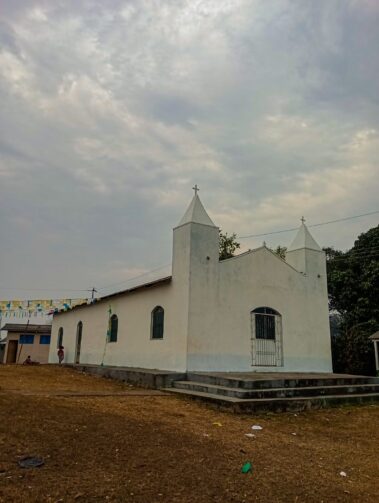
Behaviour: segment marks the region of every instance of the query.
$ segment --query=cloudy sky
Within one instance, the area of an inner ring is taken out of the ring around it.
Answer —
[[[224,230],[243,236],[295,227],[303,214],[310,224],[378,210],[378,162],[379,2],[375,0],[51,0],[1,0],[0,15],[0,299],[81,296],[80,290],[96,285],[103,294],[129,285],[124,280],[170,263],[172,232],[190,201],[194,182],[201,186],[200,196],[212,219]],[[347,249],[359,233],[377,225],[378,215],[312,229],[318,243]],[[289,244],[294,233],[266,236],[268,245]],[[264,238],[243,240],[244,247],[259,246]]]

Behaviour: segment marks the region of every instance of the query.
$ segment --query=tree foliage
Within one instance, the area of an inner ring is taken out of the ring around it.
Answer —
[[[237,242],[236,238],[236,234],[234,233],[229,236],[228,237],[228,233],[222,233],[221,228],[219,231],[219,259],[222,260],[233,257],[236,250],[240,248],[240,243]]]
[[[379,225],[360,235],[350,250],[344,252],[330,248],[326,248],[328,282],[330,310],[335,313],[332,325],[332,347],[334,371],[341,372],[371,374],[375,372],[374,364],[373,343],[367,338],[379,328]]]
[[[272,249],[273,252],[277,255],[283,260],[287,259],[286,258],[287,247],[278,245],[275,249]]]

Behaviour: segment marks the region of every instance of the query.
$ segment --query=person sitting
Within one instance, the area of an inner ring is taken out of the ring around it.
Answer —
[[[33,363],[31,359],[31,357],[29,354],[23,363],[23,365],[32,365]]]
[[[23,365],[39,365],[39,362],[38,361],[34,361],[32,360],[30,355],[28,355],[26,359],[23,363]]]

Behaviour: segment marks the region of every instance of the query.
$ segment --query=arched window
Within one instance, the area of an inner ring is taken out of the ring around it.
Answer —
[[[161,306],[157,306],[153,309],[152,313],[151,326],[151,338],[154,339],[163,339],[164,327],[164,310]]]
[[[118,318],[116,314],[112,315],[110,319],[109,336],[109,342],[117,342],[118,324]]]
[[[253,314],[255,314],[255,339],[261,339],[276,340],[276,317],[281,315],[278,312],[271,308],[267,307],[261,307],[252,311]]]
[[[63,346],[63,327],[60,327],[58,331],[57,348],[60,348],[58,347]]]

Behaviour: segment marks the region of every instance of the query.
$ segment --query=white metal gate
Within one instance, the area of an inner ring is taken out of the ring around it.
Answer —
[[[269,308],[260,308],[251,312],[251,333],[252,363],[253,366],[283,366],[282,335],[282,322],[281,315],[275,311]],[[260,312],[264,310],[266,312]]]

